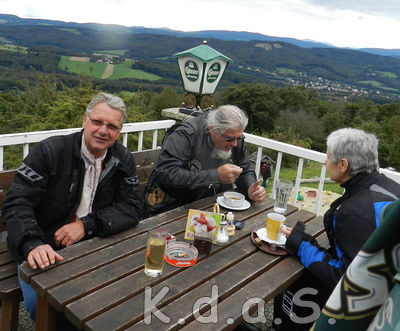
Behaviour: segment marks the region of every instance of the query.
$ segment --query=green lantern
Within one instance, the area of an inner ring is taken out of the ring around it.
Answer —
[[[181,108],[180,112],[188,113],[194,115],[205,110],[212,108],[212,95],[216,89],[228,64],[233,61],[228,57],[224,55],[207,45],[205,40],[202,45],[177,53],[173,55],[177,60],[185,92],[185,108]]]

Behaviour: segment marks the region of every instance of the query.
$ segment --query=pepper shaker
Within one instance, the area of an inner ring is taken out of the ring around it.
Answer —
[[[226,219],[228,223],[227,226],[227,230],[228,236],[233,236],[235,233],[235,225],[233,224],[234,222],[234,214],[232,212],[228,212],[226,216]]]

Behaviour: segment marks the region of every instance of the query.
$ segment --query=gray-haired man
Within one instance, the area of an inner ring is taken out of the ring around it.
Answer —
[[[35,145],[18,170],[13,184],[4,203],[2,213],[8,233],[8,247],[19,264],[26,260],[32,269],[44,269],[63,258],[56,250],[95,236],[108,236],[134,226],[140,221],[142,203],[139,192],[135,164],[130,151],[120,144],[117,140],[126,117],[126,109],[122,98],[99,92],[92,100],[83,116],[82,130],[76,133],[51,137],[44,140]],[[33,319],[35,315],[36,295],[32,288],[20,279],[20,283],[24,296],[24,304]]]
[[[156,167],[152,174],[145,192],[145,201],[144,212],[145,216],[151,216],[187,203],[231,189],[233,184],[237,185],[237,189],[253,202],[261,202],[265,197],[265,190],[257,183],[255,172],[251,170],[243,134],[248,122],[246,114],[238,107],[231,105],[225,105],[189,121],[176,124],[166,134]]]

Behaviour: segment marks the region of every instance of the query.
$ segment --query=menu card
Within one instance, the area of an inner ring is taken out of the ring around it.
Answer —
[[[216,243],[216,238],[218,233],[220,222],[224,214],[210,212],[199,210],[189,209],[184,238],[190,240],[194,240],[195,234],[207,234],[213,237],[213,243]]]

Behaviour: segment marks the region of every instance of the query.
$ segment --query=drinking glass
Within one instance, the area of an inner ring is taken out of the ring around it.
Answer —
[[[148,231],[147,244],[145,258],[145,266],[144,270],[145,274],[151,277],[159,277],[162,273],[164,262],[164,256],[166,244],[167,232],[158,228],[155,229],[151,229]]]
[[[293,184],[290,180],[284,179],[278,179],[275,183],[275,196],[274,211],[278,213],[285,213],[287,210],[287,203],[289,199],[292,190]]]

